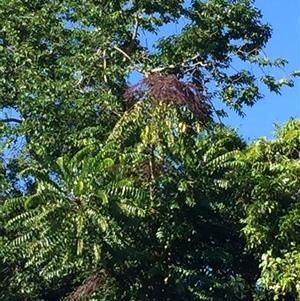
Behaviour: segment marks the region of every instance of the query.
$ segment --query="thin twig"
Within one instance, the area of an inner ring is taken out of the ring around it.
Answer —
[[[131,57],[124,51],[117,46],[115,44],[113,47],[122,54],[124,55],[124,58],[125,56],[128,60],[132,61]]]
[[[139,23],[139,16],[137,15],[135,19],[135,24],[132,36],[130,43],[128,47],[128,54],[130,55],[132,51],[134,43],[136,39],[138,33]]]
[[[0,122],[5,122],[10,123],[8,122],[13,122],[21,124],[22,122],[23,121],[15,118],[8,118],[6,119],[0,119]]]
[[[106,53],[106,49],[104,49],[103,54],[103,67],[105,73],[106,66],[107,68]],[[104,82],[107,83],[108,83],[107,75],[104,73]]]
[[[150,74],[151,73],[161,72],[168,69],[172,69],[176,68],[176,65],[172,64],[167,66],[162,67],[158,67],[150,70]]]
[[[81,76],[77,82],[74,86],[74,88],[78,87],[80,85],[84,78],[84,76]]]
[[[194,61],[201,55],[197,54],[191,58],[189,58],[185,60],[180,64],[181,67],[186,68],[188,68],[183,72],[186,73],[194,69],[199,65],[203,67],[207,66],[201,61],[199,61],[195,63],[191,66],[187,66],[187,65],[190,61]],[[162,72],[163,71],[169,69],[175,69],[175,68],[180,65],[171,64],[170,65],[162,67],[158,67],[151,70],[150,69],[150,73]]]

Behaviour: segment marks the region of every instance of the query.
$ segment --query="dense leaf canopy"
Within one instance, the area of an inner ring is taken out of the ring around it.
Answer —
[[[261,97],[258,80],[278,94],[282,86],[293,86],[292,79],[277,79],[264,72],[264,68],[286,66],[286,59],[269,60],[262,52],[271,35],[271,27],[263,22],[261,13],[250,0],[168,1],[42,1],[9,0],[0,4],[0,110],[1,151],[0,182],[1,188],[0,221],[0,300],[142,300],[242,300],[247,301],[296,300],[299,290],[299,180],[300,120],[292,120],[277,130],[275,140],[260,139],[248,145],[232,130],[225,127],[222,121],[227,112],[214,109],[217,100],[243,116],[244,106],[253,106]],[[184,22],[178,33],[161,37],[161,28]],[[235,66],[251,66],[244,69]]]

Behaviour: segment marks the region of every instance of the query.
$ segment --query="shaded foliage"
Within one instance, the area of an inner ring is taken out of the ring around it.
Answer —
[[[281,59],[271,61],[260,54],[271,36],[271,27],[261,22],[261,13],[250,0],[230,1],[221,0],[199,1],[101,1],[42,1],[37,2],[9,0],[0,4],[0,110],[1,152],[5,158],[0,167],[1,202],[0,207],[0,300],[191,300],[267,300],[296,296],[298,276],[297,218],[298,152],[298,122],[292,121],[279,131],[276,142],[260,140],[248,147],[236,133],[213,120],[227,113],[214,110],[214,102],[220,100],[241,115],[244,107],[254,105],[262,96],[257,85],[259,79],[272,91],[279,93],[282,86],[293,86],[292,80],[276,78],[233,67],[236,61],[243,61],[259,67],[284,67],[288,61]],[[156,34],[164,26],[179,22],[184,17],[187,23],[179,33],[157,39],[154,45],[149,46],[144,34]],[[144,78],[134,86],[128,83],[134,70]],[[295,265],[292,269],[285,270],[291,257]],[[288,173],[289,186],[284,182]]]

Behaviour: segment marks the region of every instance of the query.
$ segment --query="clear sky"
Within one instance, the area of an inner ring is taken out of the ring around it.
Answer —
[[[285,58],[289,60],[289,65],[285,68],[285,72],[281,70],[277,70],[275,74],[278,78],[287,77],[290,71],[295,70],[300,70],[300,0],[256,0],[256,6],[262,11],[263,17],[263,21],[271,24],[273,28],[273,35],[266,48],[266,53],[270,59],[275,59],[279,57]],[[273,127],[274,122],[280,125],[287,121],[291,117],[296,117],[300,118],[300,92],[299,77],[295,79],[295,88],[283,88],[281,97],[264,89],[263,91],[265,98],[261,100],[253,107],[246,110],[246,117],[242,119],[232,113],[226,123],[238,128],[243,137],[253,139],[261,136],[272,137]]]

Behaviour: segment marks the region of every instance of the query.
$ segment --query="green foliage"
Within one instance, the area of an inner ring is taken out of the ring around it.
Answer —
[[[261,23],[261,12],[253,6],[253,1],[227,1],[223,0],[199,1],[191,1],[190,6],[184,5],[182,1],[144,1],[140,3],[125,1],[106,1],[102,3],[88,1],[83,4],[71,0],[60,3],[45,1],[33,5],[26,1],[10,1],[0,5],[0,16],[3,26],[0,38],[0,73],[1,109],[7,113],[16,110],[20,118],[2,118],[6,124],[4,137],[21,137],[26,140],[26,147],[23,152],[24,160],[30,157],[44,166],[52,159],[69,153],[72,157],[79,149],[78,139],[103,140],[125,110],[123,95],[128,85],[128,76],[135,70],[145,77],[152,73],[173,74],[180,78],[184,77],[197,85],[211,97],[220,99],[231,108],[243,115],[243,106],[251,106],[262,97],[256,84],[259,78],[273,91],[279,93],[281,86],[293,84],[289,79],[276,79],[271,76],[258,76],[247,70],[236,70],[234,63],[240,60],[262,67],[283,67],[288,62],[282,58],[272,61],[259,54],[271,36],[271,26]],[[185,17],[186,25],[179,33],[158,39],[154,44],[154,48],[144,42],[147,33],[158,33],[161,27],[171,22],[178,22]]]
[[[244,163],[244,168],[235,170],[233,182],[239,181],[240,200],[246,212],[243,231],[247,239],[249,248],[255,250],[256,257],[260,259],[261,275],[259,283],[262,287],[274,293],[276,298],[288,293],[297,297],[299,293],[299,233],[300,161],[300,139],[300,120],[291,120],[281,128],[276,129],[274,140],[259,139],[252,144],[248,146],[246,150],[238,155],[238,162]]]
[[[1,300],[159,300],[269,300],[275,296],[282,297],[285,292],[296,295],[299,267],[297,229],[298,225],[299,173],[299,123],[295,119],[279,130],[275,141],[260,139],[248,147],[235,133],[213,119],[227,114],[214,109],[214,100],[220,100],[241,115],[245,106],[253,106],[262,96],[256,82],[260,80],[272,91],[279,93],[282,86],[293,86],[292,80],[257,74],[249,70],[236,70],[235,63],[241,61],[260,68],[283,67],[288,63],[285,59],[270,60],[260,54],[271,36],[271,27],[261,22],[261,13],[250,0],[228,1],[222,0],[190,1],[189,5],[178,0],[148,1],[41,1],[37,2],[11,0],[0,4],[1,29],[0,38],[1,152],[5,158],[0,167],[0,242]],[[163,26],[179,22],[183,17],[187,23],[179,33],[156,39],[154,44],[148,46],[146,34],[158,34]],[[144,79],[133,87],[129,82],[134,71]],[[291,259],[295,264],[292,269],[286,269]]]

